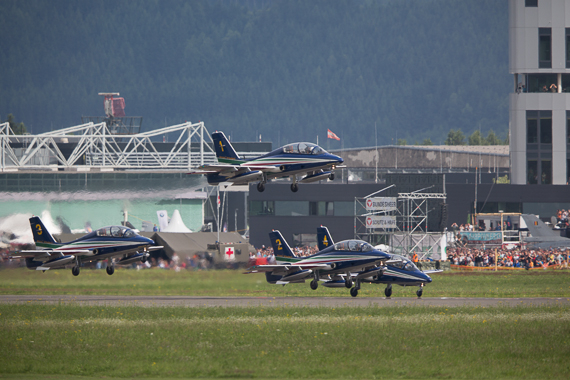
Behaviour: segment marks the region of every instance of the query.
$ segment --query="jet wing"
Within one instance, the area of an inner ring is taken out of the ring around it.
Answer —
[[[331,269],[331,266],[328,264],[316,264],[298,265],[290,264],[292,265],[284,264],[269,264],[265,265],[259,265],[251,267],[249,271],[244,273],[250,273],[271,272],[277,274],[286,273],[290,271],[295,271],[307,269]]]
[[[221,164],[215,164],[211,165],[203,165],[194,169],[197,171],[190,172],[187,174],[206,174],[210,173],[229,174],[237,172],[241,169],[239,165]]]
[[[54,255],[67,255],[72,254],[78,256],[89,256],[93,255],[93,252],[89,250],[25,250],[17,252],[14,256],[13,254],[10,258],[34,258],[38,259],[43,258],[48,258]]]

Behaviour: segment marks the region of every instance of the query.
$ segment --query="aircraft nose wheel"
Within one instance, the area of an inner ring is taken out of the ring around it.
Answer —
[[[310,288],[313,290],[316,290],[318,287],[318,281],[314,280],[312,280],[310,284]]]
[[[334,180],[335,176],[334,172],[333,174],[332,172],[329,176],[329,178],[331,181]]]
[[[293,192],[297,192],[298,190],[298,184],[294,183],[292,184],[291,185],[291,191]]]
[[[416,293],[418,297],[418,298],[422,298],[421,297],[423,293],[423,289],[424,285],[423,282],[420,286],[419,291],[418,289]]]
[[[265,184],[262,182],[261,182],[257,184],[257,189],[259,192],[263,192],[265,189]]]
[[[114,267],[113,265],[109,265],[108,267],[107,265],[106,271],[108,275],[112,275],[114,272]]]
[[[388,298],[390,298],[392,293],[392,288],[390,284],[385,290],[385,296]]]
[[[72,269],[72,273],[74,276],[78,276],[80,272],[80,268],[78,266],[74,266]]]
[[[357,297],[358,293],[358,288],[355,287],[350,289],[350,295],[353,297]]]

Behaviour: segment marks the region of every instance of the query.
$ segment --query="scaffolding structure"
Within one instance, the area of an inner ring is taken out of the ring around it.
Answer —
[[[439,203],[446,200],[446,193],[427,193],[414,192],[410,193],[398,193],[396,210],[388,211],[368,211],[365,204],[369,198],[355,198],[355,238],[366,241],[374,245],[381,244],[389,245],[394,253],[411,256],[413,252],[417,253],[420,259],[425,259],[432,256],[439,249],[444,232],[428,232],[427,228],[430,209],[429,200],[435,200]],[[380,228],[368,228],[367,223],[367,217],[374,215],[383,215],[395,218],[396,222],[393,228],[384,229]]]
[[[0,125],[0,171],[35,170],[56,170],[65,169],[88,170],[93,167],[103,170],[151,170],[155,169],[170,170],[188,170],[193,166],[217,162],[212,140],[203,122],[195,123],[188,122],[151,131],[129,135],[118,136],[111,131],[105,122],[97,123],[90,122],[80,125],[35,135],[15,135],[8,122]],[[171,144],[163,144],[158,150],[156,142],[161,140],[165,141],[167,137]]]

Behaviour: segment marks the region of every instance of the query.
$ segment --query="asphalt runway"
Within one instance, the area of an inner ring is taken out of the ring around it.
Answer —
[[[0,304],[74,304],[90,306],[131,306],[154,307],[282,307],[363,307],[371,306],[384,307],[411,306],[453,307],[468,306],[491,307],[502,306],[570,306],[570,298],[474,298],[444,297],[401,298],[395,297],[388,299],[384,297],[243,297],[203,297],[181,296],[117,296],[75,295],[0,295]]]

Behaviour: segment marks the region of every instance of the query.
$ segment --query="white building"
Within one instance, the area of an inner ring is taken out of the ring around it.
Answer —
[[[510,138],[511,184],[568,184],[570,174],[570,1],[560,0],[509,0],[509,72],[514,75],[514,89],[510,96]]]

